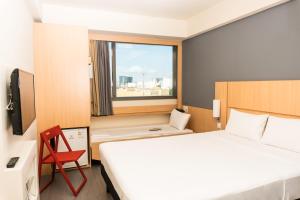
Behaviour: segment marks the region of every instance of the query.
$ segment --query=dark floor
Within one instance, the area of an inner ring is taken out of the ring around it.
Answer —
[[[72,199],[81,200],[112,200],[112,197],[106,193],[106,186],[100,172],[100,166],[94,164],[92,168],[84,169],[84,172],[87,176],[88,180],[84,187],[78,196],[74,197],[71,191],[68,187],[62,176],[58,173],[56,174],[54,182],[43,192],[41,193],[40,200],[74,200]],[[81,180],[81,174],[77,171],[69,171],[68,174],[73,183],[77,186]],[[42,185],[49,177],[43,177],[41,181]]]

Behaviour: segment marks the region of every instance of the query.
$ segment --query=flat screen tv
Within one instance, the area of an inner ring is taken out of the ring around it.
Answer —
[[[13,134],[18,135],[23,135],[30,126],[34,120],[36,116],[35,111],[35,105],[34,82],[34,75],[30,73],[23,71],[19,69],[14,69],[11,75],[11,81],[10,85],[11,89],[11,118],[13,130]]]

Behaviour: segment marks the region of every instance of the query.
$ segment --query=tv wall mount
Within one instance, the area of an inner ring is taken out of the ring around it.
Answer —
[[[9,96],[9,102],[6,107],[6,110],[9,111],[13,111],[14,109],[14,105],[12,101],[12,94],[11,93],[7,96]]]

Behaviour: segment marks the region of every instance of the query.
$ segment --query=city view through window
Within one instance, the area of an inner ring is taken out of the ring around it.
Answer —
[[[173,59],[173,46],[149,45],[139,44],[119,43],[115,43],[115,65],[116,97],[129,97],[174,96],[173,91],[173,72]]]

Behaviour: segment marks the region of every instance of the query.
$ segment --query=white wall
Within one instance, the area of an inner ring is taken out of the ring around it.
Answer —
[[[42,22],[51,23],[65,24],[87,26],[89,30],[115,32],[120,33],[139,34],[159,36],[170,37],[188,38],[208,31],[235,21],[254,14],[283,3],[284,3],[290,0],[224,0],[207,9],[200,12],[196,15],[184,20],[180,20],[158,17],[152,17],[139,15],[127,14],[119,12],[109,12],[100,10],[83,8],[79,8],[46,4],[42,4],[42,12],[41,16]]]
[[[27,3],[29,9],[33,18],[36,22],[41,22],[42,10],[42,4],[41,0],[25,0]]]
[[[31,13],[28,8],[26,0],[6,0],[4,1],[0,1],[0,22],[1,26],[0,37],[0,111],[0,178],[9,156],[8,155],[11,148],[17,141],[35,139],[36,137],[36,125],[35,121],[23,136],[12,136],[12,129],[7,111],[4,109],[8,102],[7,94],[8,93],[10,74],[14,68],[20,68],[33,73],[33,19]],[[0,191],[0,200],[3,196],[5,191]],[[0,189],[5,189],[5,186],[0,184]],[[6,181],[10,181],[1,179],[2,184]]]
[[[187,25],[187,33],[188,33],[187,37],[191,37],[208,31],[219,27],[233,22],[246,17],[257,13],[267,9],[286,2],[290,0],[242,0],[244,1],[238,0],[224,0],[219,3],[212,7],[211,7],[192,17],[187,20],[188,24]]]
[[[142,34],[158,36],[181,37],[186,35],[186,22],[183,20],[179,20],[155,17],[150,17],[146,16],[122,13],[113,12],[109,12],[100,10],[83,8],[77,8],[45,4],[42,7],[42,22],[47,23],[64,24],[85,26],[89,28],[89,30],[94,30],[124,33]]]

